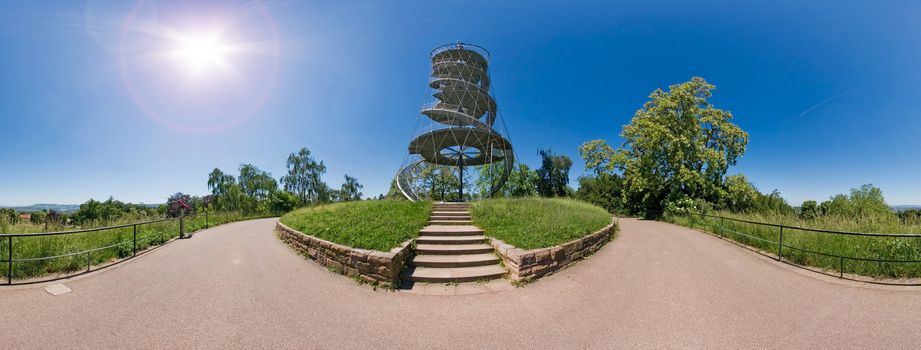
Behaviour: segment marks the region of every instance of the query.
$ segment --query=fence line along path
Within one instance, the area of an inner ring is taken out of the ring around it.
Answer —
[[[157,246],[177,238],[185,238],[187,234],[219,224],[266,216],[262,215],[252,216],[237,212],[204,212],[196,215],[147,221],[111,226],[64,231],[27,233],[0,234],[0,265],[7,285],[18,283],[33,283],[54,280],[88,272],[109,266],[122,260],[131,258],[151,247]]]
[[[845,279],[880,284],[921,286],[921,256],[916,249],[921,249],[921,234],[893,233],[868,233],[809,228],[761,222],[707,214],[664,215],[665,220],[681,223],[707,231],[721,238],[726,238],[757,249],[763,254],[769,255],[779,261],[801,267],[819,273]],[[881,256],[888,253],[896,255],[896,258]],[[830,246],[832,240],[838,245]]]

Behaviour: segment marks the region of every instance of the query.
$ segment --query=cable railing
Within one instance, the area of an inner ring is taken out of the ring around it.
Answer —
[[[138,222],[104,227],[52,232],[18,233],[0,234],[0,271],[5,270],[6,285],[49,281],[69,277],[99,269],[134,257],[152,248],[177,239],[187,238],[194,232],[225,223],[250,219],[277,216],[276,213],[246,214],[239,212],[203,212],[195,215]]]
[[[921,234],[895,233],[869,233],[810,228],[760,222],[715,215],[686,213],[663,215],[663,220],[704,230],[721,238],[727,238],[776,260],[822,274],[850,280],[882,284],[905,285],[921,285]]]

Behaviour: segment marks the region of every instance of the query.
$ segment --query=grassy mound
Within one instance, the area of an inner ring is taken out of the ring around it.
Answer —
[[[432,202],[417,202],[386,200],[374,200],[339,203],[299,209],[283,216],[279,221],[291,228],[318,238],[355,248],[388,251],[406,240],[418,236],[418,231],[426,225],[431,211]]]
[[[486,235],[496,238],[522,249],[544,248],[553,246],[586,236],[610,224],[611,216],[605,209],[577,200],[557,198],[520,198],[516,199],[496,199],[477,201],[472,204],[471,213],[474,223],[485,231]]]

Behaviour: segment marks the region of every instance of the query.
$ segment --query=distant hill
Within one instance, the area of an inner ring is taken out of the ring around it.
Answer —
[[[45,210],[54,210],[60,212],[73,212],[79,209],[79,204],[34,204],[29,206],[0,206],[4,208],[11,208],[19,212],[37,212]]]
[[[0,208],[11,208],[19,212],[39,212],[45,210],[53,210],[64,213],[73,212],[78,211],[80,204],[34,204],[29,206],[4,206],[0,205]],[[161,204],[138,204],[148,207],[157,207]]]
[[[912,209],[921,209],[921,205],[891,205],[890,208],[895,211],[902,211]]]

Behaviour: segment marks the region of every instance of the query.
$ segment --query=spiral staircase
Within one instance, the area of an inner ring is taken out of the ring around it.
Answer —
[[[427,123],[418,129],[414,138],[408,146],[409,156],[397,174],[397,186],[404,196],[413,201],[423,199],[425,194],[419,188],[419,168],[429,165],[456,167],[459,175],[458,198],[464,200],[464,168],[490,165],[485,174],[496,177],[490,181],[489,197],[499,191],[506,181],[514,163],[514,155],[511,142],[496,129],[497,105],[490,91],[490,77],[488,71],[488,51],[478,46],[457,42],[434,49],[430,55],[432,71],[429,85],[433,90],[434,102],[424,106],[421,111]]]

